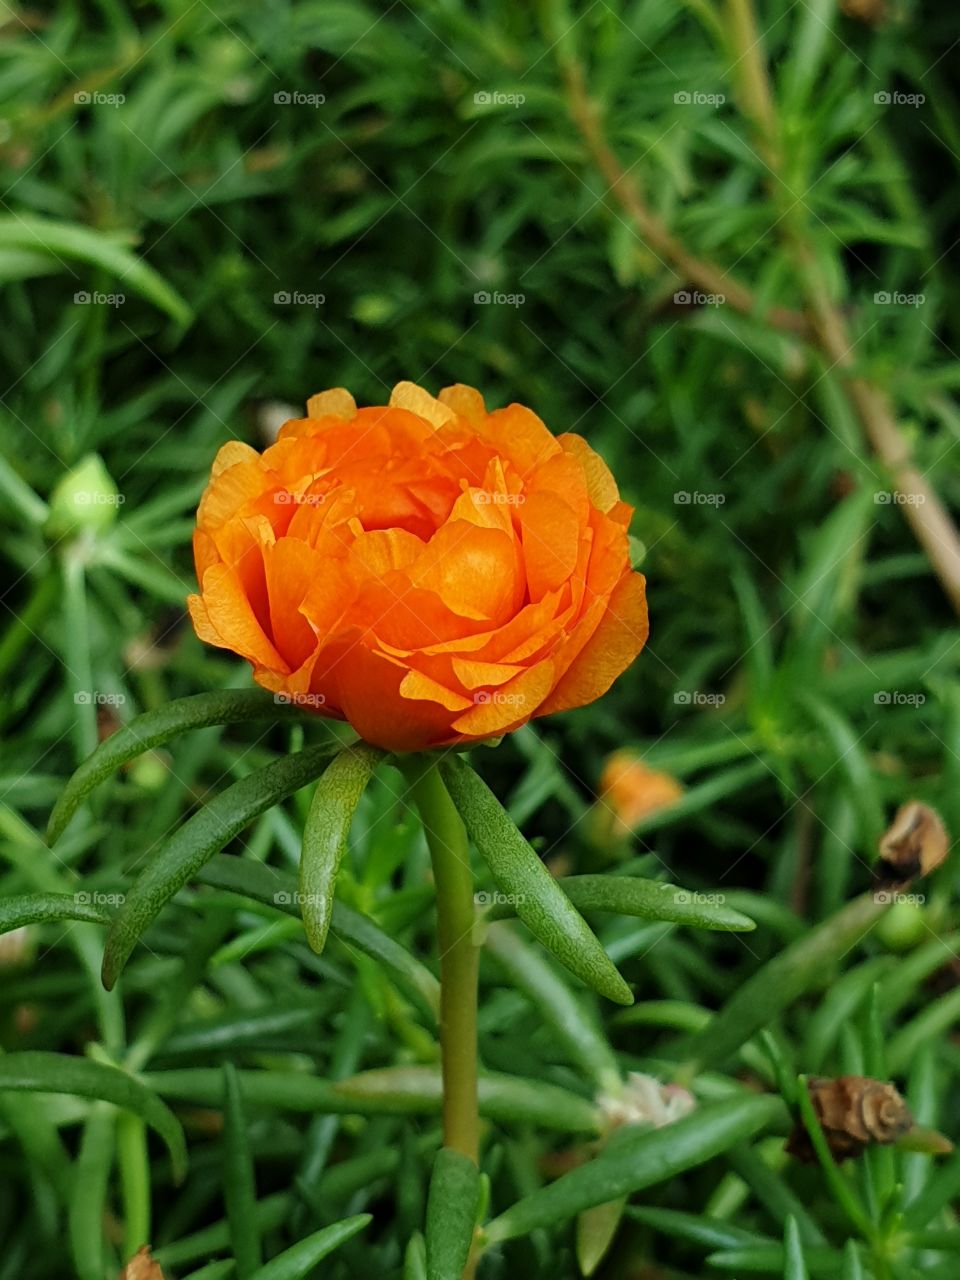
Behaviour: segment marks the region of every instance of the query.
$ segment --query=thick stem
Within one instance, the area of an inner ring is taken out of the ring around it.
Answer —
[[[444,1143],[477,1163],[479,1127],[477,1093],[477,994],[478,950],[474,942],[474,896],[466,830],[434,763],[414,758],[404,770],[423,823],[432,860],[436,892],[441,989],[440,1033],[442,1058]]]

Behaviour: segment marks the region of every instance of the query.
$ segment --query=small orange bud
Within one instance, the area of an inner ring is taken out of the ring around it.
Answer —
[[[622,839],[630,835],[651,814],[675,804],[682,796],[683,790],[679,782],[668,773],[651,769],[628,750],[620,750],[609,756],[602,770],[599,787],[599,807],[604,811],[605,825],[616,839]]]

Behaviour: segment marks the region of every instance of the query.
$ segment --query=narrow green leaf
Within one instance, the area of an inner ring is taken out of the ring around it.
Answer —
[[[866,1240],[873,1236],[872,1224],[865,1208],[851,1181],[846,1177],[834,1159],[824,1134],[809,1092],[806,1077],[800,1075],[796,1095],[800,1115],[820,1164],[827,1184],[838,1205],[843,1209],[851,1223]]]
[[[343,1220],[312,1234],[286,1250],[255,1272],[251,1280],[303,1280],[321,1260],[361,1231],[373,1220],[370,1214],[361,1214]]]
[[[236,1265],[233,1259],[226,1259],[207,1264],[186,1276],[184,1280],[225,1280],[236,1272]]]
[[[161,1246],[154,1251],[155,1261],[165,1269],[176,1268],[178,1272],[184,1265],[208,1258],[217,1253],[224,1252],[230,1248],[230,1233],[227,1220],[221,1220],[168,1244]],[[262,1236],[275,1231],[290,1217],[292,1195],[287,1192],[278,1192],[259,1201],[256,1207],[257,1219]]]
[[[785,1280],[809,1280],[809,1274],[806,1264],[803,1245],[800,1237],[796,1219],[790,1215],[787,1220],[784,1238],[785,1263],[783,1276]]]
[[[847,1242],[843,1256],[843,1267],[840,1280],[864,1280],[864,1275],[860,1260],[859,1252],[856,1242],[851,1239]]]
[[[769,1245],[738,1248],[716,1252],[707,1256],[705,1261],[708,1266],[722,1272],[734,1272],[734,1280],[748,1274],[756,1274],[780,1277],[785,1276],[786,1255],[783,1245],[778,1242]],[[838,1252],[827,1247],[807,1245],[805,1255],[806,1263],[810,1270],[828,1280],[836,1276],[840,1260]]]
[[[384,757],[384,752],[363,743],[342,750],[323,773],[314,793],[304,827],[300,869],[300,904],[308,941],[314,952],[322,953],[331,922],[336,880],[354,814],[375,767]]]
[[[256,1211],[256,1189],[239,1075],[233,1063],[227,1062],[223,1066],[224,1088],[224,1155],[223,1176],[224,1198],[233,1252],[240,1280],[248,1280],[262,1264],[261,1244]]]
[[[0,217],[0,248],[7,251],[14,249],[48,255],[51,262],[56,264],[58,259],[80,260],[101,268],[117,278],[117,283],[139,293],[164,311],[180,324],[189,323],[193,313],[183,298],[152,268],[130,251],[122,237],[76,223],[55,220],[25,213]]]
[[[514,1204],[489,1224],[485,1234],[491,1243],[507,1240],[566,1219],[588,1208],[660,1183],[712,1158],[734,1144],[751,1136],[767,1125],[784,1117],[781,1100],[766,1096],[744,1095],[705,1105],[670,1125],[651,1130],[622,1131],[621,1136],[597,1157]]]
[[[49,844],[54,844],[87,796],[104,780],[129,761],[187,731],[217,725],[255,721],[303,719],[303,713],[294,703],[276,702],[273,694],[261,689],[247,690],[224,690],[176,699],[137,717],[107,738],[79,767],[67,783],[50,816],[46,837]]]
[[[44,1051],[25,1051],[0,1056],[0,1091],[8,1090],[73,1095],[110,1102],[139,1116],[159,1134],[169,1149],[176,1180],[181,1180],[186,1168],[186,1149],[182,1128],[172,1113],[153,1091],[136,1078],[115,1067],[88,1059]]]
[[[435,1023],[439,1015],[439,983],[430,971],[368,917],[340,903],[334,902],[331,927],[335,935],[347,945],[374,959],[387,970],[398,984]],[[296,919],[301,919],[297,898],[297,882],[294,877],[262,864],[226,855],[217,855],[196,875],[199,882],[238,894],[272,907]]]
[[[169,899],[193,877],[205,863],[254,818],[316,778],[330,754],[329,746],[308,748],[296,754],[282,758],[228,787],[185,823],[163,844],[130,890],[108,934],[103,959],[103,979],[105,987],[111,989],[140,937]]]
[[[449,1148],[441,1148],[435,1159],[431,1178],[426,1223],[426,1258],[427,1280],[461,1280],[468,1261],[476,1223],[479,1194],[479,1170],[473,1161],[461,1153]]]
[[[385,1114],[439,1114],[442,1100],[441,1070],[430,1065],[369,1070],[335,1083],[299,1072],[242,1070],[239,1074],[244,1097],[248,1105],[266,1106],[295,1112],[368,1115]],[[597,1134],[601,1123],[600,1113],[593,1104],[566,1089],[544,1082],[501,1074],[483,1073],[478,1082],[480,1114],[499,1123],[532,1125],[556,1132]],[[223,1103],[223,1081],[221,1071],[207,1067],[147,1073],[142,1079],[161,1096],[196,1104],[217,1106]]]
[[[924,1189],[921,1194],[908,1203],[905,1213],[905,1226],[912,1230],[918,1230],[935,1218],[940,1211],[960,1194],[960,1152],[958,1152],[938,1170],[936,1175]]]
[[[626,1211],[627,1216],[650,1226],[666,1235],[701,1245],[709,1249],[720,1250],[761,1245],[778,1244],[772,1238],[764,1237],[704,1215],[648,1206],[629,1206]]]
[[[826,980],[833,965],[864,937],[888,905],[868,893],[856,899],[780,953],[743,983],[717,1014],[687,1045],[687,1050],[698,1067],[721,1063],[802,994]]]
[[[560,878],[557,882],[574,906],[581,911],[599,911],[679,924],[716,931],[753,931],[757,926],[749,917],[724,905],[724,894],[692,891],[659,881],[616,875],[580,875]],[[495,902],[488,911],[488,919],[502,919],[519,914],[512,902]]]
[[[37,893],[0,898],[0,935],[27,925],[66,920],[77,920],[91,923],[108,924],[112,917],[92,900],[93,895],[85,891],[79,891],[75,894]]]
[[[595,1021],[582,1006],[565,981],[542,953],[523,941],[509,924],[499,923],[491,926],[486,933],[485,948],[504,969],[512,985],[524,993],[564,1046],[573,1062],[603,1091],[614,1091],[621,1085],[621,1075],[614,1052]]]
[[[100,1103],[92,1107],[84,1125],[78,1153],[72,1170],[73,1182],[68,1199],[68,1230],[72,1259],[79,1280],[102,1280],[105,1272],[104,1225],[110,1176],[114,1161],[117,1111],[107,1103]]]
[[[404,1258],[403,1280],[427,1280],[426,1261],[426,1248],[423,1236],[417,1231],[409,1240]]]
[[[124,1233],[124,1256],[132,1257],[146,1240],[151,1239],[151,1170],[145,1123],[140,1117],[128,1112],[118,1116],[116,1131],[116,1149]]]
[[[784,105],[792,112],[800,112],[820,78],[823,59],[831,45],[836,46],[832,28],[838,7],[835,0],[804,0],[790,43],[788,56],[781,75]]]
[[[513,897],[519,917],[550,952],[586,984],[617,1003],[632,1004],[633,995],[591,930],[488,787],[463,760],[448,758],[441,761],[439,767],[445,783],[469,833],[502,891]]]
[[[583,1210],[576,1219],[576,1248],[578,1265],[582,1276],[589,1277],[594,1273],[610,1249],[621,1221],[627,1201],[625,1196],[621,1198]]]

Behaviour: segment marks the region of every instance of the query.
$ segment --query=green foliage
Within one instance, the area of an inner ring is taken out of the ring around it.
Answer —
[[[960,505],[955,213],[949,190],[960,152],[948,11],[894,4],[869,22],[833,0],[756,5],[785,167],[773,182],[745,89],[732,2],[636,0],[589,5],[327,0],[275,6],[66,1],[7,13],[0,55],[0,288],[0,548],[5,622],[0,647],[0,1280],[114,1280],[146,1231],[169,1280],[430,1278],[480,1226],[479,1280],[637,1274],[954,1280],[959,1243],[960,1159],[889,1148],[833,1166],[797,1076],[873,1071],[897,1080],[921,1125],[957,1134],[956,867],[950,862],[892,906],[869,894],[878,834],[904,800],[924,799],[960,830],[960,631],[830,360],[799,330],[774,325],[769,307],[801,311],[809,287],[797,244],[823,276],[852,336],[856,371],[889,397],[917,467],[954,512]],[[244,664],[197,641],[185,616],[194,510],[218,445],[237,436],[259,448],[312,391],[343,384],[370,403],[401,379],[479,385],[493,406],[517,399],[603,452],[630,503],[653,616],[647,652],[594,706],[530,726],[446,773],[476,837],[481,965],[481,1177],[441,1179],[437,956],[428,852],[399,774],[388,766],[346,788],[335,811],[314,782],[353,735],[251,687]],[[610,147],[655,214],[696,258],[713,260],[752,291],[750,309],[691,300],[696,282],[630,220],[570,116],[570,69],[578,65]],[[626,745],[683,782],[683,797],[618,844],[597,837],[592,806],[605,756]],[[699,1109],[663,1129],[614,1124],[631,1072],[689,1084]],[[808,1167],[783,1154],[785,1130],[802,1119],[819,1158]],[[300,893],[322,896],[326,911],[304,931]]]

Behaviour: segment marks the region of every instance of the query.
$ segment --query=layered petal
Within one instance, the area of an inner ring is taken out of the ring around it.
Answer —
[[[345,718],[364,739],[391,750],[417,750],[499,736],[537,716],[586,703],[599,696],[637,655],[647,636],[644,579],[630,570],[626,531],[631,513],[601,457],[575,434],[555,438],[537,416],[519,404],[488,413],[479,391],[458,384],[434,396],[412,383],[400,383],[385,406],[359,408],[342,387],[309,398],[306,418],[289,421],[263,455],[236,440],[220,449],[198,511],[194,549],[200,592],[187,602],[199,638],[249,659],[257,682],[325,715]]]

